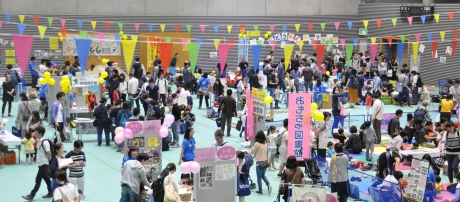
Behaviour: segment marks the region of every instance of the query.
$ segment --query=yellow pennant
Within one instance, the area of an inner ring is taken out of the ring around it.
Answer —
[[[372,44],[375,44],[376,40],[376,37],[371,37],[371,40]]]
[[[299,32],[300,24],[295,24],[296,32]]]
[[[286,71],[290,63],[290,59],[289,58],[293,57],[292,56],[292,54],[294,46],[293,44],[285,44],[284,47],[284,54],[285,58],[287,58],[289,59],[286,59],[285,64],[285,69]]]
[[[296,43],[298,43],[299,49],[301,52],[303,47],[304,41],[303,40],[300,40]]]
[[[364,27],[367,28],[369,20],[363,20]]]
[[[38,28],[41,39],[43,39],[45,33],[47,28],[46,26],[38,26]]]
[[[98,21],[91,21],[92,26],[93,30],[95,30],[97,22]]]
[[[136,46],[136,41],[132,40],[121,40],[120,42],[122,47],[124,59],[127,71],[128,72],[130,72],[130,69],[132,65],[132,61],[133,59]]]
[[[415,64],[417,60],[415,59],[417,59],[417,55],[419,50],[419,42],[412,42],[413,55],[413,59],[414,63]]]
[[[231,33],[232,27],[234,25],[227,25],[228,33]]]
[[[444,41],[445,33],[445,31],[440,31],[440,35],[442,42]]]
[[[218,44],[220,43],[220,39],[214,39],[214,45],[215,43],[216,52],[218,49]]]
[[[25,22],[24,21],[25,16],[23,15],[18,15],[19,18],[21,23]]]
[[[439,22],[440,14],[434,14],[434,17],[437,23]]]
[[[11,47],[14,47],[14,42],[10,42]]]
[[[165,28],[165,24],[160,24],[161,31],[164,32]]]
[[[191,39],[189,37],[187,40],[187,45],[185,50],[188,51],[188,45],[191,41]]]
[[[140,36],[136,35],[131,35],[131,37],[132,41],[137,42],[138,41],[138,37]]]

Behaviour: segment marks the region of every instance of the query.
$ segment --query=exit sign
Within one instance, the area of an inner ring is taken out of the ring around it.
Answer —
[[[367,35],[367,29],[365,28],[360,28],[359,31],[359,35]]]

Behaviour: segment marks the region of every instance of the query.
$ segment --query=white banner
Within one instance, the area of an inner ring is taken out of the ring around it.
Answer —
[[[318,187],[299,187],[293,186],[292,189],[292,194],[291,201],[298,202],[326,202],[326,196],[327,192],[326,188]]]
[[[96,32],[88,32],[86,38],[92,39],[92,42],[90,51],[90,55],[105,56],[117,56],[121,55],[121,50],[120,45],[116,42],[114,34],[108,34],[110,33],[105,34],[102,43],[100,41]],[[63,56],[76,56],[77,54],[76,47],[75,38],[81,38],[79,34],[67,34],[64,41],[62,46],[63,50]]]

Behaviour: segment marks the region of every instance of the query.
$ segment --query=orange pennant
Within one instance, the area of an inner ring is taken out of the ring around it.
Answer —
[[[229,39],[229,46],[230,50],[233,50],[234,46],[235,40],[231,39],[230,41]]]
[[[180,25],[178,24],[174,24],[174,25],[176,32],[179,32],[179,29]]]
[[[392,36],[387,36],[388,43],[391,48],[392,45]]]
[[[453,34],[456,40],[458,37],[458,30],[456,29],[451,31],[453,32]]]
[[[448,15],[448,16],[451,22],[452,20],[453,22],[454,13],[453,12],[449,12]]]
[[[110,28],[110,22],[105,22],[106,31],[107,30],[111,29]]]
[[[67,28],[60,28],[60,31],[63,37],[66,37],[68,30]]]
[[[310,33],[312,31],[313,27],[313,23],[309,23],[308,26]]]
[[[377,19],[376,21],[378,28],[380,28],[382,20],[381,19]]]

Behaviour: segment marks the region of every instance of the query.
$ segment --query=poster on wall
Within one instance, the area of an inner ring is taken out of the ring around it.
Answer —
[[[216,165],[215,172],[215,179],[216,181],[221,180],[228,180],[235,179],[236,170],[235,169],[235,165],[233,164],[228,164],[224,165]]]
[[[34,55],[36,58],[37,59],[48,59],[59,58],[63,58],[62,50],[34,50]]]
[[[89,32],[87,34],[87,38],[92,40],[91,48],[90,51],[90,55],[105,56],[117,56],[121,55],[121,49],[120,45],[116,43],[114,34],[106,33],[103,40],[101,44],[100,42],[97,33]],[[64,41],[62,46],[64,54],[64,56],[76,56],[77,54],[75,38],[80,38],[80,34],[68,34]]]
[[[200,171],[200,188],[212,188],[214,185],[214,177],[213,173],[214,169],[213,170],[214,166],[210,165],[211,166],[201,166]]]
[[[72,81],[72,85],[88,86],[93,85],[98,85],[98,78],[100,78],[96,75],[87,75],[85,76],[78,76],[73,78]]]

